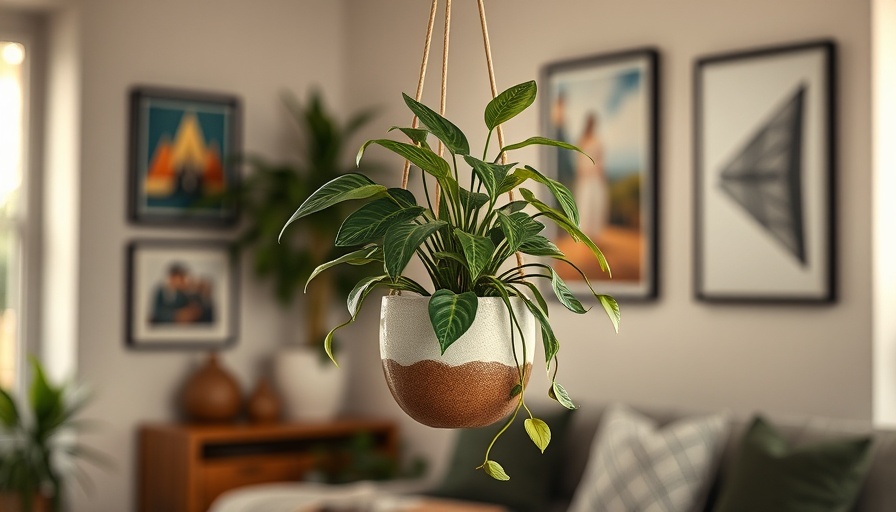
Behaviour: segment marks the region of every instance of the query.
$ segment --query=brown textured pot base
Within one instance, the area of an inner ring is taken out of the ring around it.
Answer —
[[[391,359],[384,359],[383,364],[386,381],[395,400],[410,417],[427,426],[438,428],[471,428],[491,425],[510,414],[516,406],[518,398],[509,397],[513,387],[519,383],[519,372],[517,368],[499,363],[475,361],[456,366],[450,366],[435,360],[423,360],[406,367]],[[525,382],[529,379],[531,364],[525,366]]]

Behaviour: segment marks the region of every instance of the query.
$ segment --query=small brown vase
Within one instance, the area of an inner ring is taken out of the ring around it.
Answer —
[[[249,400],[248,405],[248,414],[251,421],[257,423],[274,423],[280,420],[282,407],[280,398],[274,390],[267,377],[261,376],[258,381],[256,387]]]
[[[182,393],[182,407],[188,419],[201,422],[228,422],[234,420],[240,412],[241,400],[241,394],[237,382],[232,375],[220,366],[216,353],[212,352],[204,365],[189,378]]]

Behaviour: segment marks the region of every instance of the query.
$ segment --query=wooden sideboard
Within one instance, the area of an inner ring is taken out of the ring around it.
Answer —
[[[372,436],[378,449],[393,457],[397,456],[398,430],[392,422],[364,419],[346,419],[337,421],[256,425],[247,424],[219,425],[152,424],[141,427],[139,437],[140,490],[139,505],[140,512],[205,512],[216,498],[225,491],[247,485],[283,481],[298,481],[319,462],[321,451],[364,433]]]

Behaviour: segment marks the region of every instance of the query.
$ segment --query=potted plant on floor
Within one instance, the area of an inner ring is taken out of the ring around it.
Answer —
[[[105,463],[105,458],[85,446],[75,443],[72,434],[85,423],[75,418],[87,402],[87,396],[69,387],[52,385],[46,378],[42,367],[36,360],[31,359],[33,378],[28,391],[28,400],[24,403],[17,403],[10,391],[0,389],[0,434],[5,438],[0,448],[0,510],[8,512],[57,512],[62,510],[63,491],[68,475],[84,476],[79,467],[74,463],[80,458],[96,463]]]
[[[285,308],[293,307],[305,284],[305,278],[319,263],[341,256],[345,250],[330,243],[339,229],[338,212],[309,215],[307,222],[276,243],[284,219],[292,213],[292,207],[317,188],[351,170],[345,151],[348,140],[372,118],[372,111],[362,111],[341,125],[328,110],[319,91],[312,90],[303,105],[293,94],[284,94],[283,101],[299,132],[295,145],[299,152],[299,162],[277,163],[258,156],[244,158],[251,171],[235,191],[245,218],[245,228],[239,242],[241,248],[250,252],[256,277],[271,282],[277,301]],[[335,291],[347,293],[358,279],[370,273],[365,269],[349,266],[342,268],[307,287],[304,308],[304,331],[297,343],[288,344],[275,358],[274,364],[278,387],[292,416],[306,418],[324,418],[336,415],[341,405],[345,379],[341,372],[333,371],[320,345],[327,332],[326,324]]]
[[[341,264],[377,264],[383,271],[360,280],[348,296],[349,320],[330,331],[323,344],[329,355],[334,332],[355,320],[366,298],[376,287],[410,295],[390,295],[383,298],[380,341],[382,361],[389,387],[400,406],[414,419],[434,427],[470,427],[491,424],[510,414],[502,433],[523,409],[526,414],[525,429],[542,452],[550,441],[550,427],[532,415],[525,403],[526,386],[533,358],[536,330],[541,333],[547,370],[551,376],[550,396],[567,408],[576,408],[563,387],[556,381],[558,342],[548,318],[548,306],[536,281],[545,281],[565,308],[580,315],[587,311],[548,262],[557,262],[577,268],[542,232],[548,220],[590,249],[605,273],[610,269],[599,247],[578,228],[579,212],[569,189],[527,165],[498,163],[504,155],[531,145],[545,145],[581,152],[576,146],[536,136],[489,153],[489,144],[497,127],[524,111],[536,100],[536,82],[521,83],[497,95],[486,107],[484,117],[489,133],[479,159],[473,155],[467,138],[458,127],[428,107],[406,95],[403,100],[422,124],[422,128],[397,128],[409,138],[409,143],[380,138],[366,142],[357,155],[358,164],[368,146],[378,145],[405,158],[421,170],[424,191],[421,199],[403,188],[386,188],[360,173],[345,174],[325,184],[307,198],[284,226],[349,200],[368,201],[345,219],[335,238],[336,247],[360,247],[316,268],[308,281]],[[414,255],[423,263],[432,286],[426,287],[403,272]],[[617,329],[620,315],[615,299],[590,289]],[[495,479],[509,479],[502,467],[490,458],[491,442],[480,468]],[[559,208],[542,201],[526,185],[531,181],[548,189]],[[463,187],[458,162],[470,166],[469,188]],[[430,135],[448,150],[447,160],[429,145]],[[523,198],[501,205],[500,197],[517,189]],[[518,253],[547,259],[524,263]]]

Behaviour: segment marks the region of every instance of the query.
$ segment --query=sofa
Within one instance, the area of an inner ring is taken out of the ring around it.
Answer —
[[[872,435],[873,439],[871,465],[853,512],[896,512],[896,431],[870,429],[868,422],[811,417],[807,418],[770,416],[770,420],[784,437],[794,445],[803,445],[841,438]],[[388,482],[384,484],[351,485],[343,488],[321,486],[313,484],[279,484],[240,489],[223,495],[212,508],[212,512],[294,512],[311,498],[331,497],[351,493],[364,497],[400,494],[426,494],[428,489],[415,482]],[[592,443],[606,408],[589,406],[575,412],[560,445],[562,464],[557,486],[552,489],[548,512],[561,512],[566,511],[584,474]],[[749,417],[733,417],[721,459],[710,489],[704,510],[708,512],[713,510],[723,484],[730,473],[739,451],[743,434],[751,422]],[[696,414],[691,412],[635,408],[636,410],[662,425]]]

